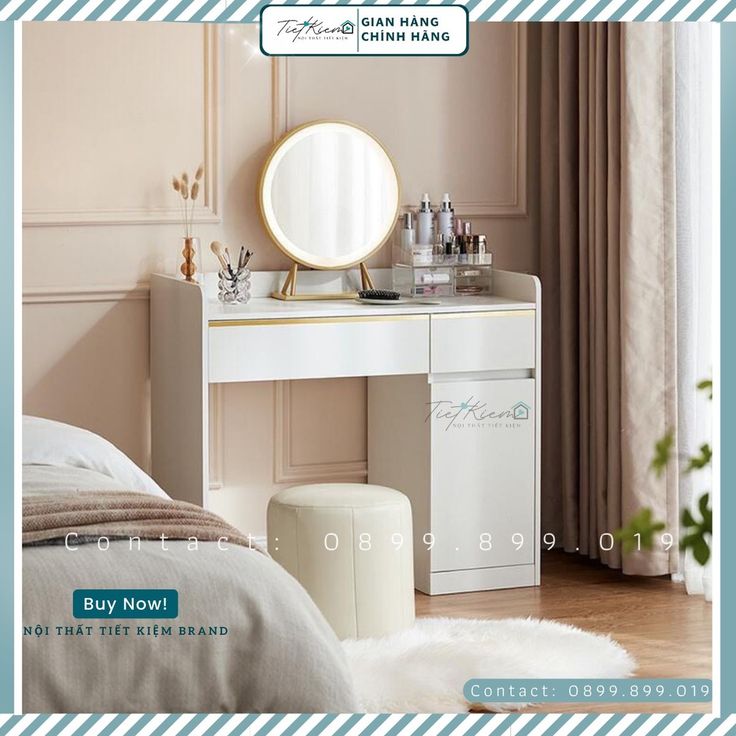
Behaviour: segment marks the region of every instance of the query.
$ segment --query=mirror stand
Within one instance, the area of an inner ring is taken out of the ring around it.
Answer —
[[[353,299],[357,297],[357,292],[321,293],[308,293],[298,294],[296,290],[298,266],[297,262],[293,261],[288,273],[280,290],[272,293],[272,297],[277,299],[286,301],[295,300],[316,300],[339,299]],[[360,265],[361,287],[363,290],[370,289],[375,289],[374,284],[365,263],[361,262]]]

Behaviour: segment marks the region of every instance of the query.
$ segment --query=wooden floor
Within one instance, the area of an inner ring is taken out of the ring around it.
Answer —
[[[687,596],[683,587],[665,578],[648,578],[627,576],[576,555],[550,551],[542,556],[542,583],[540,587],[430,597],[417,592],[416,606],[417,616],[443,616],[477,618],[536,617],[560,621],[594,632],[612,635],[638,662],[637,677],[711,677],[711,628],[712,606],[700,596]],[[584,706],[585,712],[710,712],[710,704],[658,705],[636,704]],[[530,712],[582,712],[582,705],[549,704],[530,708]]]

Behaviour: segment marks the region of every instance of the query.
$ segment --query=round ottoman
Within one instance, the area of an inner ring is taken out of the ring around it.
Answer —
[[[411,508],[408,498],[398,491],[380,486],[352,483],[299,485],[277,493],[269,502],[267,524],[268,550],[272,557],[303,585],[341,639],[382,636],[411,626],[414,621],[414,597]]]

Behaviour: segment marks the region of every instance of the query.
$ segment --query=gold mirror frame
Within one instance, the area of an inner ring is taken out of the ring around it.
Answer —
[[[395,162],[383,144],[371,133],[362,127],[347,121],[335,119],[322,119],[303,124],[289,131],[274,144],[261,170],[258,189],[258,202],[262,222],[269,236],[276,246],[291,260],[292,264],[282,287],[279,292],[273,292],[272,297],[284,300],[305,300],[353,298],[358,295],[354,292],[347,292],[323,294],[298,294],[296,290],[298,265],[319,270],[344,270],[359,265],[360,269],[362,289],[375,288],[364,261],[383,247],[393,233],[399,216],[401,197],[401,186]],[[295,256],[284,243],[280,241],[273,231],[266,215],[264,203],[264,186],[271,165],[276,155],[292,138],[306,129],[324,125],[343,125],[359,131],[374,141],[384,153],[390,165],[396,180],[397,195],[395,210],[385,232],[375,246],[356,260],[336,266],[328,266],[317,263],[310,262],[303,258]]]

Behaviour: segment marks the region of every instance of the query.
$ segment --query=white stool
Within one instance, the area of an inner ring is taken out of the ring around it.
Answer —
[[[407,497],[398,491],[380,486],[351,483],[332,483],[296,486],[278,493],[271,498],[268,508],[268,552],[303,585],[340,638],[361,638],[385,635],[412,626],[415,617],[414,596],[411,505]]]

